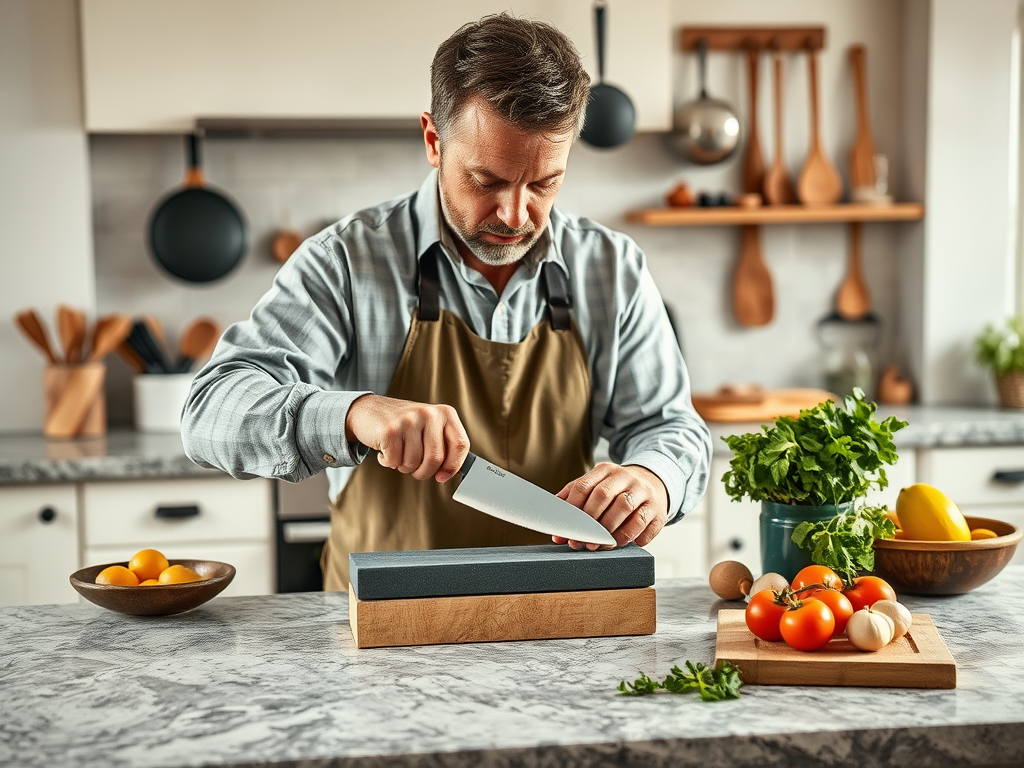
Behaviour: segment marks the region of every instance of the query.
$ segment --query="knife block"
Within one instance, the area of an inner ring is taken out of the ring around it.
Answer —
[[[565,545],[531,546],[350,554],[349,622],[357,648],[649,634],[656,632],[656,601],[653,556],[635,545],[597,552],[573,550]]]
[[[107,426],[104,393],[105,368],[99,361],[80,365],[64,366],[47,366],[43,376],[45,417],[44,433],[47,438],[65,438],[102,436],[106,434]]]

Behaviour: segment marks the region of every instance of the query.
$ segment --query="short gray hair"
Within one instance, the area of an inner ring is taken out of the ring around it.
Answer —
[[[464,25],[438,47],[431,66],[431,115],[442,140],[469,100],[481,96],[494,112],[516,128],[532,132],[580,132],[589,95],[590,79],[581,65],[579,53],[569,38],[550,24],[500,13]]]

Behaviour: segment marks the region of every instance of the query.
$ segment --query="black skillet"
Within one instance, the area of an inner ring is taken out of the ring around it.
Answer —
[[[598,68],[598,83],[591,86],[584,124],[580,137],[586,142],[596,147],[609,148],[626,143],[633,135],[635,123],[635,109],[628,95],[618,88],[604,82],[605,14],[605,0],[596,0],[594,7],[595,18]]]
[[[197,135],[188,135],[187,142],[190,164],[184,180],[184,188],[169,195],[160,202],[152,216],[149,227],[149,245],[156,262],[169,274],[187,282],[202,283],[214,281],[224,276],[237,266],[246,251],[248,238],[246,224],[236,205],[225,196],[206,187],[201,165]]]

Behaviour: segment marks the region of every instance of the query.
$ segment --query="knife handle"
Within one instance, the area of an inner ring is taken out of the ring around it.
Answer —
[[[467,457],[457,472],[460,477],[464,479],[478,457],[471,452],[468,452]],[[357,459],[357,463],[361,463],[369,453],[373,450],[356,440],[353,452]]]

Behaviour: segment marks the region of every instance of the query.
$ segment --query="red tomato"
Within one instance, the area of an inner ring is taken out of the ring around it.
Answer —
[[[745,622],[753,634],[762,640],[775,642],[783,640],[779,625],[781,617],[786,610],[786,606],[776,603],[774,593],[770,590],[763,590],[752,596],[745,610]]]
[[[817,584],[842,591],[842,581],[836,572],[826,566],[820,565],[810,565],[799,571],[792,581],[791,586],[794,592],[798,592],[808,585]]]
[[[787,609],[780,620],[780,631],[786,643],[797,650],[812,651],[822,647],[831,639],[835,626],[835,619],[828,606],[823,602],[814,598],[808,598],[801,601],[800,607]]]
[[[893,600],[897,599],[896,593],[887,582],[877,576],[865,576],[855,578],[853,587],[844,591],[845,596],[849,599],[855,613],[865,607],[873,605],[877,601],[885,599]]]
[[[833,637],[838,637],[844,634],[846,625],[854,610],[850,601],[842,592],[831,589],[815,590],[810,596],[826,604],[832,612],[835,623]]]

